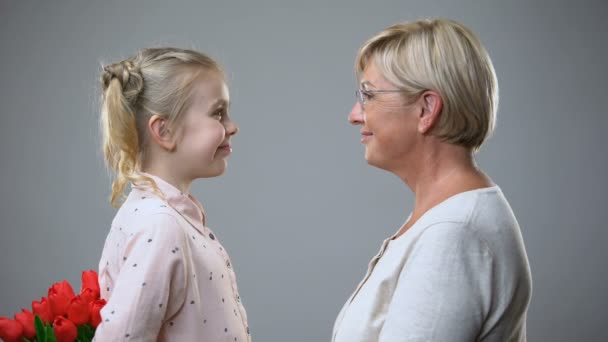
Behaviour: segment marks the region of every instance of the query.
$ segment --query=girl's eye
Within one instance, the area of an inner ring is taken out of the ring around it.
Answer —
[[[213,116],[217,118],[219,120],[221,120],[223,117],[225,113],[224,110],[219,110],[215,112],[214,112]]]

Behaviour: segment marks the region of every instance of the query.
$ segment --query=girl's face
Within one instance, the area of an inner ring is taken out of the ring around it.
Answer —
[[[229,99],[229,91],[222,77],[216,73],[212,73],[194,83],[192,103],[182,118],[178,131],[178,138],[175,151],[177,155],[175,161],[180,164],[173,167],[179,169],[181,174],[190,179],[213,177],[223,173],[227,165],[227,157],[232,153],[231,137],[237,133],[238,128],[228,115]]]

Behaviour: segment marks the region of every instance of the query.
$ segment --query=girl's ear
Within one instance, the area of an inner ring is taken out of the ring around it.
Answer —
[[[169,127],[166,119],[158,115],[153,115],[148,122],[148,129],[152,140],[164,149],[168,151],[173,151],[176,146],[176,140],[173,133]]]

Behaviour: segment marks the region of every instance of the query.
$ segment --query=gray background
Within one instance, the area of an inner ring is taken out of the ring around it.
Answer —
[[[98,65],[126,57],[142,46],[174,45],[198,48],[219,59],[229,72],[234,117],[241,129],[226,176],[197,182],[192,191],[206,206],[210,224],[232,255],[255,341],[328,341],[335,316],[364,273],[367,263],[385,238],[399,227],[412,207],[412,194],[396,177],[366,165],[357,129],[348,125],[347,114],[354,101],[353,61],[357,49],[366,38],[393,23],[422,17],[446,16],[463,22],[478,33],[491,54],[498,75],[501,100],[496,134],[481,151],[477,160],[506,193],[522,227],[534,279],[534,292],[528,320],[529,341],[605,341],[608,337],[605,326],[608,310],[606,260],[608,256],[605,199],[608,186],[604,177],[608,163],[604,134],[608,121],[605,108],[608,49],[606,29],[608,3],[604,1],[529,1],[345,1],[328,4],[319,0],[293,3],[172,1],[59,1],[1,0],[0,5],[0,160],[1,164],[0,315],[10,315],[44,295],[52,282],[65,279],[79,286],[81,269],[96,269],[106,232],[115,211],[108,205],[109,178],[102,164],[97,127]]]

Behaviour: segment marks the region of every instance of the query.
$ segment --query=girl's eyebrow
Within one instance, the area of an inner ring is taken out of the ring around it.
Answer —
[[[214,100],[211,105],[212,108],[223,107],[224,107],[228,108],[230,105],[230,101],[226,101],[226,100],[222,98],[217,98],[219,99]]]

